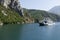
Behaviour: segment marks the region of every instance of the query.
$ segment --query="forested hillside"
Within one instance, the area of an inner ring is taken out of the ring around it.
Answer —
[[[25,9],[24,7],[24,12],[30,14],[28,15],[32,15],[30,16],[35,19],[42,20],[45,18],[49,17],[50,18],[54,21],[60,21],[60,16],[56,15],[57,14],[50,13],[46,11],[41,10],[29,9]]]

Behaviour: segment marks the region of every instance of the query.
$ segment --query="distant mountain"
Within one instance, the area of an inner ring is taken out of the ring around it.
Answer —
[[[60,15],[60,6],[56,6],[54,7],[48,11],[59,15]]]

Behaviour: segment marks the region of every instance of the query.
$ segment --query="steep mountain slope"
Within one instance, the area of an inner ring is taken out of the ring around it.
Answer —
[[[60,6],[56,6],[54,7],[48,11],[59,15],[60,15]]]
[[[30,17],[28,16],[24,16],[23,10],[18,0],[0,0],[0,24],[2,22],[4,24],[15,24],[19,23],[17,24],[24,23],[32,23],[32,21]]]
[[[12,9],[8,8],[3,7],[5,6],[0,5],[0,21],[6,24],[9,24],[7,23],[11,24],[15,23],[14,24],[19,22],[20,23],[24,22],[23,21],[23,17],[22,17],[16,12]]]

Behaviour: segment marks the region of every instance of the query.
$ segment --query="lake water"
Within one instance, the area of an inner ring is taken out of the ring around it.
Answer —
[[[35,23],[37,24],[24,24],[16,25],[18,24],[10,25],[12,24],[1,26],[0,27],[0,40],[60,40],[60,23],[56,23],[55,25],[49,26],[39,26],[39,24]]]

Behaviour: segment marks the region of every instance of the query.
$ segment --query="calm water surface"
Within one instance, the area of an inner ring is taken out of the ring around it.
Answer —
[[[56,23],[55,25],[49,26],[39,26],[39,24],[35,23],[37,24],[24,24],[16,25],[18,24],[10,25],[12,24],[1,26],[0,27],[0,40],[60,40],[60,23]]]

